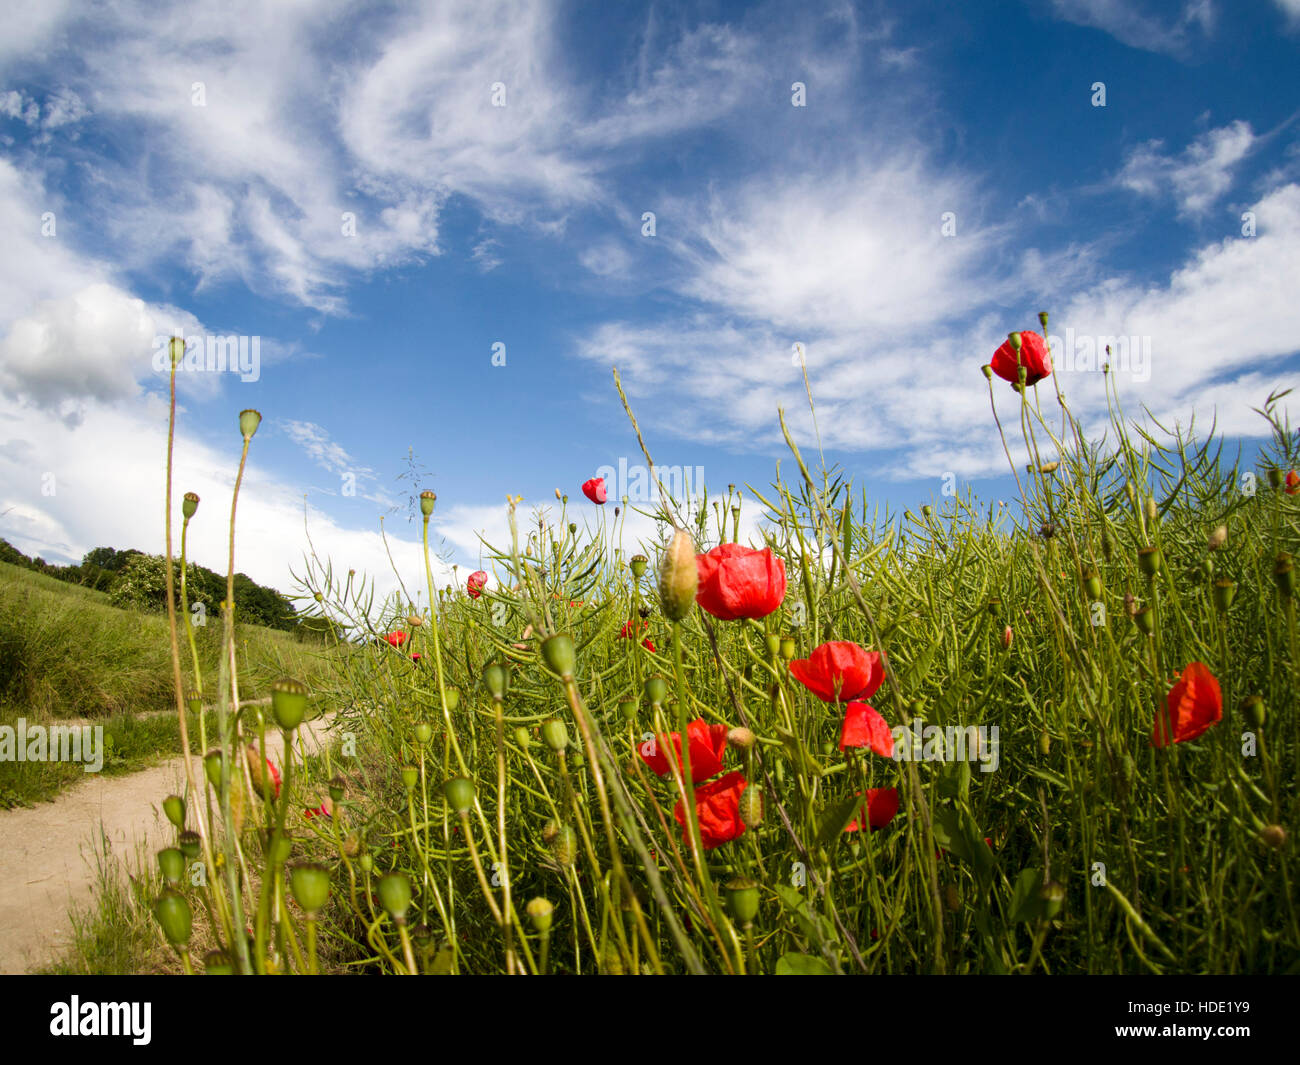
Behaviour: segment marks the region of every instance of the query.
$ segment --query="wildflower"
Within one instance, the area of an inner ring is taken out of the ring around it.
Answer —
[[[1290,495],[1294,495],[1300,492],[1300,475],[1294,470],[1290,470],[1286,476],[1285,483],[1285,492]]]
[[[724,724],[707,724],[700,718],[688,723],[687,730],[692,781],[696,783],[709,779],[722,771],[722,760],[727,744],[728,727]],[[661,750],[660,736],[646,742],[640,749],[641,756],[646,765],[661,777],[669,774],[670,767],[667,759]],[[677,765],[681,768],[681,744],[680,733],[674,731],[668,737],[677,755]]]
[[[707,851],[744,834],[746,826],[740,815],[740,796],[748,784],[742,772],[738,770],[699,788],[695,792],[696,812],[703,846]],[[674,809],[675,820],[683,827],[683,840],[689,844],[683,805],[679,800]]]
[[[696,558],[698,573],[698,590],[695,599],[702,609],[720,620],[757,619],[767,616],[779,608],[786,592],[786,578],[784,561],[776,556],[769,547],[758,550],[727,542]]]
[[[1010,336],[996,351],[991,362],[992,371],[1003,379],[1015,384],[1019,382],[1019,371],[1022,366],[1025,371],[1025,384],[1028,388],[1052,373],[1050,352],[1042,337],[1034,331],[1023,331],[1011,336],[1020,338],[1018,346]]]
[[[316,808],[309,808],[304,810],[304,817],[308,819],[315,817],[328,817],[333,814],[326,802],[322,802],[320,806]]]
[[[607,500],[607,493],[604,478],[592,478],[583,483],[582,492],[590,501],[602,506]]]
[[[256,746],[251,744],[246,748],[246,756],[251,780],[254,788],[258,795],[263,794],[264,784],[263,775],[260,769],[258,753]],[[272,797],[278,798],[281,786],[281,777],[275,765],[267,757],[265,764],[270,773]]]
[[[1168,729],[1172,721],[1172,742],[1177,743],[1195,739],[1222,719],[1222,699],[1219,684],[1206,665],[1200,662],[1192,662],[1185,667],[1179,680],[1174,684],[1167,697],[1168,713],[1158,713],[1153,730],[1152,743],[1159,748],[1170,744]]]
[[[839,747],[841,751],[848,747],[866,747],[883,757],[893,757],[894,743],[891,730],[882,715],[868,704],[855,701],[848,704],[843,724]]]
[[[855,643],[844,641],[825,642],[813,650],[807,659],[794,659],[789,666],[791,675],[824,702],[850,702],[871,697],[885,678],[880,653],[867,651]]]
[[[395,648],[400,647],[404,644],[407,638],[407,634],[403,631],[395,631],[387,634],[384,638],[389,645]]]
[[[898,790],[894,788],[880,788],[857,793],[864,796],[866,800],[859,810],[865,809],[867,815],[866,819],[871,830],[877,830],[889,824],[898,812],[900,802]],[[856,818],[848,824],[845,831],[859,831],[861,826]]]
[[[476,599],[480,597],[483,589],[486,585],[488,577],[485,571],[480,570],[471,573],[467,580],[467,592],[471,598]]]

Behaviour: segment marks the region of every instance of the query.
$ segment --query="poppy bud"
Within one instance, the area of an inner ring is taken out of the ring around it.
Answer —
[[[1285,829],[1281,825],[1273,824],[1265,827],[1260,834],[1261,842],[1273,849],[1280,850],[1285,845],[1288,835]]]
[[[1291,556],[1286,553],[1280,553],[1277,557],[1274,569],[1274,578],[1281,595],[1286,598],[1290,598],[1294,592],[1294,571]]]
[[[289,875],[291,892],[298,905],[308,914],[313,914],[323,908],[328,899],[330,890],[330,874],[326,867],[317,863],[302,863],[291,867]]]
[[[430,490],[425,490],[420,493],[420,507],[423,516],[427,518],[433,513],[436,501],[436,494]]]
[[[186,492],[183,497],[182,509],[183,517],[188,520],[193,517],[196,512],[200,499],[198,495],[192,492]]]
[[[621,700],[618,705],[618,709],[621,716],[627,721],[632,721],[636,715],[637,703],[633,700]]]
[[[1241,702],[1240,707],[1247,722],[1254,728],[1259,728],[1263,726],[1266,716],[1266,709],[1265,704],[1261,696],[1256,694],[1244,698]]]
[[[535,897],[526,905],[526,912],[532,923],[535,930],[541,935],[548,934],[552,924],[554,905],[548,900],[542,897]]]
[[[1005,626],[1002,636],[1002,646],[1004,650],[1010,650],[1013,642],[1013,631],[1011,626]]]
[[[1138,628],[1144,635],[1151,636],[1154,632],[1154,628],[1155,624],[1153,615],[1150,607],[1142,607],[1134,616],[1134,621]]]
[[[987,364],[981,367],[981,371],[987,380],[991,381],[993,374],[993,369],[991,365]]]
[[[162,808],[166,817],[176,828],[180,829],[184,827],[185,813],[185,803],[183,797],[176,795],[169,795],[162,801]]]
[[[557,827],[555,834],[550,843],[552,854],[557,862],[564,866],[572,865],[575,859],[577,851],[577,834],[571,826],[565,824]]]
[[[643,575],[648,564],[648,558],[640,553],[632,557],[629,564],[631,570],[635,578],[639,580]]]
[[[782,659],[786,661],[792,661],[796,656],[797,652],[796,641],[790,637],[782,637],[780,643],[780,654]]]
[[[955,912],[961,909],[962,904],[961,895],[955,884],[947,883],[945,890],[945,904],[950,911]]]
[[[727,735],[727,743],[741,750],[747,750],[753,747],[756,738],[750,729],[743,727],[737,727],[730,730]]]
[[[182,879],[185,869],[185,856],[179,848],[167,848],[159,851],[157,856],[160,870],[169,885],[175,885]]]
[[[1131,617],[1135,616],[1138,610],[1136,598],[1130,592],[1126,592],[1124,598],[1124,606],[1126,614]]]
[[[174,336],[169,340],[169,352],[170,364],[174,368],[180,365],[184,355],[185,347],[185,342],[182,337]]]
[[[748,878],[738,877],[728,882],[725,887],[727,905],[735,920],[745,927],[752,925],[759,908],[759,891],[757,883]]]
[[[204,969],[206,975],[234,975],[234,962],[227,952],[219,950],[214,950],[207,953],[204,957]]]
[[[448,713],[455,713],[459,706],[460,696],[459,690],[455,688],[447,688],[445,691],[445,706]]]
[[[644,694],[647,701],[653,706],[661,706],[667,698],[669,688],[665,679],[658,676],[652,676],[645,681],[644,688]]]
[[[1040,311],[1037,316],[1041,326],[1044,331],[1044,335],[1045,337],[1048,324],[1049,314],[1045,311]]]
[[[1050,756],[1051,744],[1051,735],[1045,730],[1040,733],[1038,740],[1038,747],[1041,755],[1045,757]]]
[[[568,679],[573,676],[576,665],[575,649],[572,638],[566,634],[555,634],[543,641],[541,647],[542,656],[551,669],[562,678]]]
[[[246,441],[252,438],[259,426],[262,417],[258,411],[252,409],[248,409],[240,412],[239,419],[240,432]]]
[[[1056,525],[1051,522],[1045,522],[1040,526],[1039,535],[1045,539],[1051,539],[1056,533]]]
[[[1154,577],[1161,567],[1162,561],[1159,549],[1155,546],[1146,546],[1138,550],[1138,563],[1140,571],[1148,577]]]
[[[1267,475],[1270,486],[1275,489],[1281,487],[1283,480],[1283,475],[1281,469],[1269,469]]]
[[[337,803],[341,801],[345,791],[345,781],[340,776],[335,776],[329,781],[328,788],[328,793],[332,803]]]
[[[190,713],[197,715],[200,711],[202,698],[198,691],[191,689],[185,693],[186,706]]]
[[[553,718],[543,723],[541,729],[542,738],[549,749],[558,754],[566,750],[569,740],[567,734],[567,730],[563,721],[557,718]]]
[[[413,790],[419,778],[419,772],[417,767],[408,765],[401,767],[400,772],[401,779],[405,790],[409,792]]]
[[[413,730],[414,736],[418,744],[423,745],[429,743],[432,737],[432,726],[427,722],[420,722],[415,725]]]
[[[213,788],[219,788],[221,779],[221,773],[223,757],[222,751],[218,749],[211,749],[204,755],[204,767],[206,777]]]
[[[1040,888],[1040,898],[1043,904],[1043,910],[1045,917],[1049,920],[1054,919],[1060,911],[1065,900],[1066,892],[1065,886],[1056,881],[1049,881]]]
[[[1099,575],[1094,567],[1088,566],[1082,572],[1082,580],[1085,593],[1089,601],[1098,601],[1101,597],[1103,586]]]
[[[1155,522],[1158,516],[1158,507],[1153,497],[1147,497],[1144,502],[1144,509],[1147,522],[1151,523]]]
[[[1059,461],[1053,461],[1040,465],[1038,469],[1040,473],[1049,475],[1054,473],[1058,469],[1060,464]]]
[[[739,800],[739,813],[742,823],[749,828],[755,828],[763,822],[764,816],[764,802],[762,789],[758,784],[750,783],[742,791]]]
[[[358,863],[363,872],[370,873],[373,869],[374,861],[372,856],[369,852],[361,854]]]
[[[1228,533],[1225,525],[1219,525],[1213,531],[1207,539],[1207,548],[1211,551],[1216,551],[1222,547],[1226,542]]]
[[[695,601],[698,585],[698,571],[694,546],[690,536],[685,530],[678,529],[661,558],[658,585],[659,596],[663,614],[671,621],[678,622],[686,616]]]
[[[768,633],[765,638],[766,647],[770,657],[774,659],[779,655],[781,639],[777,634]]]
[[[1213,598],[1216,609],[1221,613],[1225,613],[1231,605],[1235,597],[1236,583],[1226,578],[1222,578],[1215,581],[1213,587]]]
[[[279,727],[285,731],[291,731],[297,728],[304,718],[307,704],[308,689],[302,682],[289,678],[283,678],[272,684],[272,713]]]
[[[508,678],[508,674],[504,665],[498,662],[494,662],[485,667],[483,674],[484,684],[494,701],[501,701],[506,693]]]
[[[472,781],[467,778],[459,777],[447,781],[444,787],[444,792],[448,803],[456,813],[465,813],[473,807],[475,789]]]
[[[349,834],[343,843],[343,852],[346,857],[353,858],[357,857],[361,851],[361,837],[355,832]]]
[[[378,884],[378,894],[381,905],[399,926],[404,925],[411,900],[412,891],[409,878],[401,872],[390,872],[381,877]]]
[[[201,851],[201,839],[196,831],[185,831],[179,834],[178,840],[180,848],[187,859],[193,860],[197,858]]]
[[[169,943],[174,947],[183,947],[189,942],[192,932],[192,910],[183,895],[168,887],[159,895],[154,908],[155,915]]]
[[[1108,562],[1112,560],[1114,548],[1113,542],[1110,537],[1103,535],[1102,540],[1102,548],[1104,557]]]

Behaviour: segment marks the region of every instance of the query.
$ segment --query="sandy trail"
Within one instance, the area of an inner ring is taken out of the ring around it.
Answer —
[[[34,966],[45,965],[62,956],[73,942],[69,909],[90,904],[96,879],[96,849],[106,846],[111,850],[106,860],[118,863],[134,857],[140,847],[148,857],[174,840],[174,831],[161,812],[161,799],[170,794],[183,792],[184,770],[182,759],[178,757],[130,775],[109,777],[88,773],[86,780],[62,792],[55,801],[32,808],[0,811],[0,974],[22,973]],[[321,748],[331,714],[301,726],[301,742],[309,754]],[[268,754],[279,767],[283,746],[268,735]]]

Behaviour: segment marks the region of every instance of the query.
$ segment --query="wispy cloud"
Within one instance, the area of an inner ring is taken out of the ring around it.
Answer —
[[[1169,55],[1176,58],[1186,58],[1214,32],[1216,13],[1212,0],[1183,0],[1175,17],[1170,18],[1167,9],[1161,9],[1159,14],[1149,13],[1150,4],[1129,0],[1052,0],[1054,11],[1061,19],[1106,32],[1129,47]]]
[[[1207,213],[1231,186],[1235,168],[1249,153],[1257,140],[1249,123],[1238,120],[1228,125],[1204,133],[1178,155],[1166,154],[1162,140],[1150,141],[1132,151],[1116,179],[1121,186],[1148,197],[1172,195],[1180,215],[1195,218]]]

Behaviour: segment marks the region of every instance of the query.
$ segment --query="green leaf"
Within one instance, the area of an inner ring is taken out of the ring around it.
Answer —
[[[818,839],[821,844],[828,847],[839,839],[860,808],[866,804],[866,796],[850,795],[829,807],[822,817],[818,831]]]
[[[1010,911],[1012,921],[1029,923],[1039,918],[1043,913],[1040,891],[1043,883],[1042,870],[1028,867],[1019,874],[1013,892]]]
[[[821,958],[799,953],[787,953],[778,960],[775,969],[775,975],[835,975],[834,971]]]

